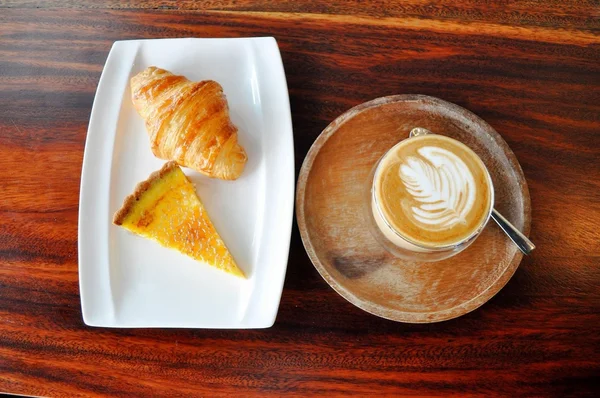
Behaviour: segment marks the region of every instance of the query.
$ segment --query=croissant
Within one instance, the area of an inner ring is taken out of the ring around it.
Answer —
[[[195,170],[208,176],[228,180],[237,179],[241,174],[247,160],[247,155],[237,139],[237,128],[230,122],[228,105],[222,87],[217,82],[208,80],[194,83],[183,76],[175,75],[166,70],[154,67],[150,67],[131,78],[132,101],[137,111],[144,120],[154,155],[162,159],[175,161],[181,165]]]

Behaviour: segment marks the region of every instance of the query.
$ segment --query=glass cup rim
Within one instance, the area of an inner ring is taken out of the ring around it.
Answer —
[[[435,133],[430,134],[410,137],[401,140],[386,151],[378,160],[377,165],[373,174],[373,178],[371,192],[371,198],[376,208],[379,215],[386,225],[396,236],[410,244],[422,249],[429,251],[442,251],[452,249],[468,242],[479,235],[488,223],[493,211],[495,199],[495,193],[492,179],[487,167],[481,158],[469,147],[460,141],[450,137]],[[422,138],[428,136],[440,136],[453,141],[464,147],[479,159],[485,172],[490,189],[491,195],[490,203],[487,215],[478,227],[469,235],[460,241],[441,246],[429,246],[415,241],[403,235],[392,226],[383,212],[375,194],[375,180],[382,162],[380,161],[395,148],[408,141]]]

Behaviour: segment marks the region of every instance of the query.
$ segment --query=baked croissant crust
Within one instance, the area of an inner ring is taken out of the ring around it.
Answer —
[[[239,144],[237,138],[237,128],[230,122],[228,105],[222,87],[215,81],[208,81],[193,82],[182,76],[175,75],[166,70],[154,67],[150,67],[131,78],[132,100],[135,108],[145,121],[153,154],[162,159],[175,161],[179,164],[209,176],[227,180],[237,179],[243,171],[247,158],[245,151]]]

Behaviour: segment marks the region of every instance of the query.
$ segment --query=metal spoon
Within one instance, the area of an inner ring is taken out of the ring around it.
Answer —
[[[514,226],[494,208],[491,215],[494,220],[506,234],[524,254],[528,255],[534,250],[536,246],[522,233]],[[432,132],[427,129],[419,127],[415,127],[410,132],[410,137],[423,136],[421,135],[432,134]]]

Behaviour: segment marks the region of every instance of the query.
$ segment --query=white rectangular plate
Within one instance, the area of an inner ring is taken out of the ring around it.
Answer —
[[[81,300],[84,322],[89,326],[120,327],[251,328],[266,328],[274,323],[280,300],[287,264],[293,213],[294,169],[293,137],[287,85],[278,46],[274,38],[242,38],[238,39],[166,39],[115,42],[110,52],[98,86],[89,124],[81,181],[79,216],[79,271]],[[248,153],[248,162],[242,175],[236,182],[211,179],[188,169],[183,169],[194,184],[216,228],[248,278],[244,281],[112,225],[112,217],[137,184],[163,165],[164,161],[153,156],[143,121],[131,104],[129,79],[148,66],[157,66],[196,81],[213,79],[222,85],[229,104],[231,119],[239,129],[239,140]]]

